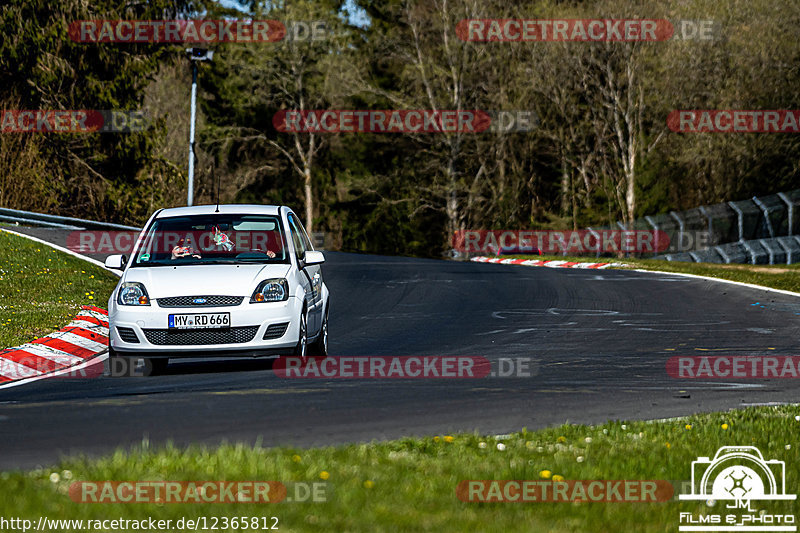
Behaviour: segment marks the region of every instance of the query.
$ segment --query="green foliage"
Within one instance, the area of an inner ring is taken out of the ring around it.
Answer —
[[[0,104],[5,109],[42,109],[136,110],[140,108],[144,89],[156,73],[160,64],[178,50],[175,46],[132,44],[91,44],[73,42],[68,35],[69,24],[80,20],[103,19],[152,19],[184,15],[197,7],[191,0],[160,0],[126,5],[110,0],[87,3],[76,0],[53,2],[46,0],[10,0],[0,10],[0,28],[6,37],[0,42]],[[0,172],[10,174],[15,182],[5,185],[11,190],[21,183],[48,184],[49,199],[42,201],[21,190],[16,195],[2,199],[8,207],[43,208],[70,214],[141,222],[148,206],[138,201],[140,194],[149,195],[149,190],[137,187],[140,173],[162,172],[162,167],[152,153],[161,136],[157,128],[138,133],[35,135],[28,142],[38,153],[39,167],[19,168],[9,160]],[[133,195],[119,194],[117,188],[137,190]]]

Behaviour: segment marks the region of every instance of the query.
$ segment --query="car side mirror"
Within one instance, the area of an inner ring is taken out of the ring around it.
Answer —
[[[321,264],[325,262],[324,255],[319,251],[305,251],[304,263],[306,266],[315,265]]]
[[[120,254],[115,254],[107,257],[104,263],[105,267],[109,269],[124,270],[127,263],[127,256]]]

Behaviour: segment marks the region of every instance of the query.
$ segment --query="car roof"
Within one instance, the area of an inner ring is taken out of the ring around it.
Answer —
[[[218,214],[251,214],[274,215],[279,215],[280,206],[270,205],[240,204],[222,204],[218,206],[212,205],[172,208],[164,209],[157,214],[156,219],[181,216]]]

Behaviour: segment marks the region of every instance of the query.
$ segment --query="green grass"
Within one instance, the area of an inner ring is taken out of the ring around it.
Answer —
[[[187,450],[171,446],[154,450],[145,445],[127,453],[121,451],[98,460],[76,459],[63,462],[56,467],[0,474],[0,516],[35,519],[39,516],[74,519],[139,518],[173,519],[203,516],[277,516],[281,531],[624,531],[677,532],[679,511],[726,512],[722,502],[709,509],[705,502],[627,503],[469,503],[458,500],[455,489],[460,480],[481,479],[540,480],[545,470],[569,480],[592,479],[689,480],[691,464],[698,456],[712,456],[723,445],[756,445],[767,458],[786,461],[787,492],[800,492],[800,471],[798,406],[759,407],[657,422],[612,422],[596,426],[570,425],[500,437],[469,435],[444,436],[305,450],[228,445],[210,449],[195,446]],[[71,482],[113,480],[251,480],[313,483],[327,477],[327,503],[213,504],[79,504],[67,496]],[[793,512],[795,502],[756,502],[754,507],[772,512]]]
[[[67,324],[82,305],[96,305],[105,309],[108,297],[119,278],[109,272],[91,264],[30,240],[0,231],[0,349],[19,345],[47,334]]]
[[[646,259],[622,258],[603,258],[567,256],[508,255],[501,258],[506,259],[559,260],[581,262],[606,262],[623,263],[629,266],[620,268],[640,269],[693,274],[748,283],[789,291],[800,292],[800,264],[786,265],[715,264],[709,263],[695,263]]]

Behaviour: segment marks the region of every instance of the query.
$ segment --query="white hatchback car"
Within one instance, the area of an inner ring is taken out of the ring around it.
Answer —
[[[322,278],[323,253],[315,251],[298,217],[289,207],[248,205],[213,205],[159,210],[151,216],[138,238],[130,259],[123,255],[112,255],[105,260],[106,267],[124,271],[108,302],[110,334],[109,361],[112,375],[127,375],[133,372],[137,360],[144,359],[146,374],[156,373],[166,367],[169,358],[192,357],[286,355],[327,355],[329,292]]]

